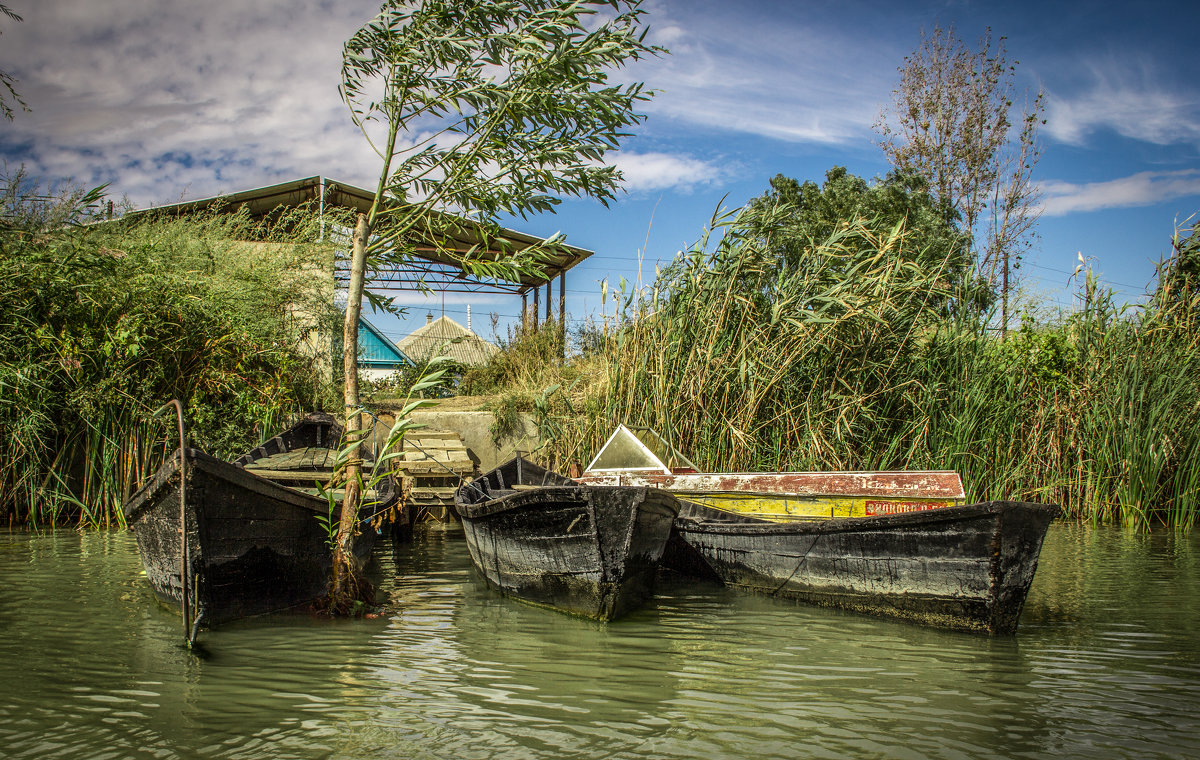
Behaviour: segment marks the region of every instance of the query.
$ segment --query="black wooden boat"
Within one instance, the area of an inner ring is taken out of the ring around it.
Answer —
[[[993,502],[884,516],[781,523],[758,520],[685,502],[662,564],[678,571],[722,581],[729,586],[830,607],[894,617],[949,628],[1004,634],[1014,632],[1034,574],[1047,527],[1058,512],[1057,506],[1011,502]]]
[[[185,502],[186,540],[181,538],[180,457],[178,450],[125,505],[126,522],[135,534],[151,588],[162,603],[178,608],[186,587],[192,639],[196,628],[307,604],[325,592],[332,564],[328,530],[321,520],[339,520],[340,506],[331,513],[327,499],[318,495],[316,484],[328,482],[343,429],[331,415],[311,414],[288,430],[230,463],[191,448],[184,449],[186,476]],[[390,476],[363,496],[362,511],[365,516],[393,505],[399,494]],[[363,524],[354,549],[361,559],[369,553],[375,529]],[[186,546],[187,562],[180,562]]]
[[[677,499],[665,491],[644,487],[582,485],[518,457],[458,489],[455,501],[475,567],[493,588],[524,601],[601,621],[614,620],[639,606],[652,592],[658,564],[678,509]]]

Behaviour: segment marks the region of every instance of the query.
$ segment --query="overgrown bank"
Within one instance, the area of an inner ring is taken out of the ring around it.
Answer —
[[[960,471],[972,499],[1019,499],[1061,503],[1069,516],[1122,523],[1145,530],[1157,525],[1186,528],[1195,522],[1200,484],[1200,238],[1190,229],[1177,236],[1174,255],[1162,268],[1153,298],[1138,308],[1120,308],[1089,272],[1079,273],[1079,309],[1052,322],[1027,319],[1021,329],[1001,337],[985,294],[945,251],[935,255],[907,222],[856,216],[800,246],[795,256],[781,254],[780,228],[769,217],[782,209],[760,205],[718,220],[710,238],[675,260],[652,289],[619,297],[619,309],[584,341],[589,348],[567,366],[548,367],[538,376],[510,372],[496,408],[522,404],[537,416],[548,447],[541,454],[558,465],[593,455],[617,422],[652,427],[670,438],[701,467],[712,471],[943,468]],[[522,351],[536,360],[547,337],[512,341],[502,362],[517,367]]]
[[[314,245],[307,214],[299,212],[265,225],[238,214],[181,220],[149,218],[87,226],[89,200],[77,194],[66,199],[66,211],[42,209],[10,185],[0,237],[0,517],[4,523],[77,521],[103,525],[122,523],[120,504],[170,450],[170,423],[149,423],[149,413],[172,397],[182,398],[188,411],[190,443],[218,455],[230,455],[249,446],[288,415],[312,408],[324,391],[321,369],[304,346],[318,328],[336,318],[328,293],[322,293],[320,272],[332,273],[328,248]]]
[[[650,289],[615,295],[617,308],[580,336],[570,362],[558,362],[563,338],[554,327],[511,335],[504,353],[462,381],[467,392],[493,393],[499,435],[520,410],[533,412],[547,446],[539,455],[561,469],[594,453],[617,422],[651,426],[669,437],[702,467],[714,471],[945,468],[959,470],[973,499],[1011,498],[1059,502],[1071,516],[1123,523],[1143,529],[1194,524],[1200,484],[1200,234],[1182,229],[1146,304],[1120,308],[1086,271],[1078,279],[1079,308],[1059,319],[1028,320],[1005,339],[996,330],[987,290],[973,277],[950,227],[914,186],[882,184],[878,193],[838,174],[821,193],[807,199],[783,191],[714,222],[712,233],[676,260]],[[244,450],[291,413],[310,409],[331,392],[314,355],[328,357],[329,349],[305,343],[338,320],[322,280],[331,270],[328,249],[314,244],[303,211],[265,226],[236,215],[181,221],[150,218],[84,228],[9,213],[0,242],[0,521],[119,523],[125,495],[169,452],[168,425],[147,424],[148,412],[176,395],[188,404],[192,443],[221,456]]]

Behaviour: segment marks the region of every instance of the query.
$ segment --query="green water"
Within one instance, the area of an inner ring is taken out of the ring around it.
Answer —
[[[435,533],[382,558],[378,569],[395,608],[378,620],[337,621],[275,616],[202,633],[207,658],[183,650],[178,620],[156,606],[144,581],[132,536],[121,534],[0,535],[0,757],[7,758],[643,758],[799,758],[1200,757],[1200,540],[1132,536],[1117,530],[1054,525],[1017,636],[982,638],[811,608],[668,578],[651,606],[607,627],[498,598],[473,576],[462,535]]]

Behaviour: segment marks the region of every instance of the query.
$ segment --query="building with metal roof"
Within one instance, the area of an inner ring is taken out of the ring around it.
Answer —
[[[407,355],[419,362],[424,362],[436,357],[447,357],[453,361],[466,366],[476,366],[484,364],[499,350],[496,346],[485,340],[468,328],[445,316],[434,320],[431,312],[427,317],[427,323],[399,341],[399,347]]]
[[[544,242],[542,238],[506,228],[490,229],[476,221],[446,214],[435,233],[427,230],[423,241],[419,232],[413,256],[406,262],[381,269],[373,274],[367,286],[373,291],[499,292],[520,295],[522,299],[522,314],[531,315],[536,327],[541,311],[539,302],[544,292],[544,317],[548,322],[552,317],[553,280],[558,279],[558,306],[560,325],[565,327],[566,272],[594,253],[588,250],[560,243],[549,247],[542,263],[544,277],[521,275],[519,280],[482,279],[467,272],[462,265],[465,258],[493,261]],[[245,208],[253,218],[264,218],[284,208],[313,204],[322,219],[322,236],[327,212],[337,208],[366,213],[371,208],[374,192],[318,175],[277,184],[228,194],[136,211],[130,214],[160,213],[182,215],[217,209],[235,211]],[[341,282],[349,278],[340,261],[336,275]],[[530,295],[533,302],[532,312],[527,306]]]
[[[413,360],[399,347],[389,339],[374,325],[364,318],[359,319],[359,375],[364,379],[372,381],[382,380],[414,364]]]

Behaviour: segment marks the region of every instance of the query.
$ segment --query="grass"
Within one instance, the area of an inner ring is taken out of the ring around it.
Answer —
[[[772,243],[742,214],[716,218],[713,230],[645,291],[619,295],[616,306],[568,365],[535,372],[527,346],[512,345],[506,362],[529,370],[499,373],[493,391],[525,399],[543,431],[544,458],[552,462],[588,461],[617,423],[654,427],[705,470],[955,469],[962,475],[971,500],[1014,499],[1060,503],[1070,518],[1122,523],[1135,529],[1188,529],[1195,523],[1200,488],[1200,279],[1181,269],[1194,235],[1177,234],[1175,256],[1163,266],[1154,300],[1140,308],[1120,307],[1089,273],[1079,286],[1080,309],[1053,322],[1027,321],[1005,339],[993,327],[993,319],[936,266],[918,265],[922,252],[903,226],[880,231],[867,220],[850,220],[825,240],[814,242],[798,266],[783,272],[771,257]]]
[[[332,271],[329,248],[313,243],[313,217],[302,210],[263,225],[237,213],[182,220],[146,217],[97,225],[89,223],[86,194],[68,194],[56,201],[70,208],[39,209],[9,181],[0,233],[0,507],[4,521],[38,524],[70,522],[101,527],[123,523],[120,505],[170,451],[169,426],[147,419],[152,411],[174,396],[186,403],[191,443],[220,456],[232,455],[276,430],[287,416],[314,405],[327,384],[307,345],[315,334],[335,318],[318,273]]]
[[[491,395],[497,439],[512,433],[523,414],[532,414],[544,447],[538,454],[553,467],[588,461],[618,422],[655,428],[706,471],[953,469],[961,473],[971,499],[1018,499],[1060,503],[1073,518],[1185,530],[1195,524],[1200,500],[1200,238],[1191,227],[1179,230],[1149,302],[1124,308],[1088,274],[1079,284],[1079,309],[1052,322],[1026,319],[1021,329],[1000,337],[971,280],[935,258],[910,229],[851,218],[786,260],[777,255],[776,230],[785,229],[790,209],[764,201],[740,212],[715,216],[709,231],[644,290],[607,292],[603,314],[578,336],[564,336],[555,324],[510,333],[499,356],[462,377],[460,393]],[[52,209],[30,205],[12,180],[0,197],[0,514],[6,522],[120,525],[122,501],[170,452],[168,427],[147,417],[172,396],[185,400],[194,444],[220,456],[238,453],[282,426],[289,415],[334,398],[315,356],[329,353],[314,337],[331,332],[339,318],[330,305],[331,250],[314,242],[313,217],[303,209],[260,223],[237,214],[179,220],[148,218],[87,227],[89,195],[67,192]]]

